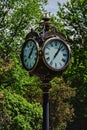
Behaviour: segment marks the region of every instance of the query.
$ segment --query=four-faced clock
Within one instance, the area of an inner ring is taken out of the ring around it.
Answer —
[[[62,40],[56,37],[52,38],[51,38],[46,41],[43,47],[43,56],[44,54],[43,59],[44,61],[46,66],[50,69],[54,71],[60,71],[65,69],[68,64],[68,63],[70,59],[70,50],[67,44]]]
[[[38,43],[33,39],[28,39],[24,44],[22,48],[21,57],[22,63],[25,69],[29,71],[33,71],[37,65],[38,59],[39,58],[38,53]]]

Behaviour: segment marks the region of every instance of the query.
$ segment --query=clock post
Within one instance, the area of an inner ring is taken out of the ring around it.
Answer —
[[[41,84],[41,88],[43,92],[43,130],[49,130],[49,90],[51,86],[49,82],[45,83],[45,82]]]
[[[38,33],[35,31],[31,29],[31,30],[27,35],[25,39],[25,41],[22,48],[21,55],[21,60],[24,68],[28,71],[29,71],[31,77],[32,76],[36,75],[35,76],[39,77],[42,82],[41,86],[40,86],[43,92],[43,130],[49,130],[49,90],[51,87],[50,82],[53,77],[57,76],[61,76],[62,74],[67,68],[68,67],[71,56],[71,51],[66,38],[65,35],[58,31],[57,31],[55,27],[53,27],[49,21],[50,19],[51,18],[47,17],[47,13],[43,19],[42,18],[43,22],[40,23],[40,27],[39,28],[40,32]]]

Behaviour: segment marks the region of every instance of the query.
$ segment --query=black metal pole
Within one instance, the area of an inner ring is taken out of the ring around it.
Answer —
[[[50,89],[47,88],[43,89],[43,130],[49,130],[49,90]]]

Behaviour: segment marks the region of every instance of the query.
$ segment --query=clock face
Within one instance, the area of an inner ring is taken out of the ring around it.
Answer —
[[[69,47],[64,43],[65,42],[57,38],[51,38],[45,42],[43,49],[44,57],[44,61],[46,65],[46,66],[55,71],[59,71],[64,69],[67,65],[69,61],[70,57],[69,51]]]
[[[36,41],[32,39],[28,39],[24,44],[22,50],[22,55],[21,56],[23,57],[21,57],[23,65],[26,70],[33,71],[37,64],[38,60],[38,45]]]

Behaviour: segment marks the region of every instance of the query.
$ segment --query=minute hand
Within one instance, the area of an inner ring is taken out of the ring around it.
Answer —
[[[56,57],[63,46],[61,44],[58,49],[53,58],[54,60],[55,58]]]
[[[33,46],[30,53],[28,57],[30,58],[34,48],[34,44]]]

